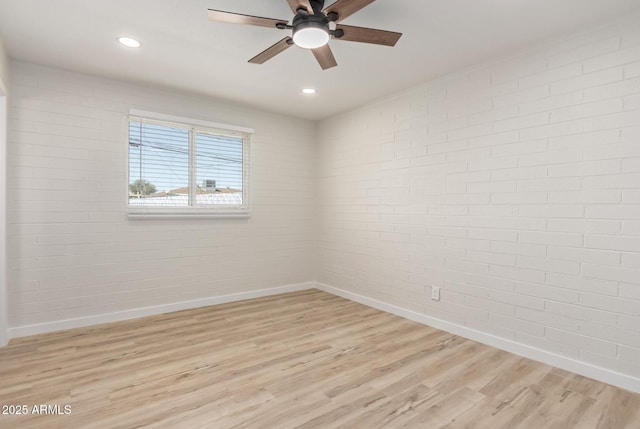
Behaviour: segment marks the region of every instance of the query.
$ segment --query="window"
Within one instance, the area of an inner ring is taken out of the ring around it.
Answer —
[[[248,216],[248,177],[249,135],[252,130],[157,114],[137,115],[132,114],[129,118],[128,204],[130,217],[198,215],[203,216]]]

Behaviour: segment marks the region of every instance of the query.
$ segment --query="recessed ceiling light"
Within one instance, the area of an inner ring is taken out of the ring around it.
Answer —
[[[137,48],[141,46],[140,42],[132,38],[128,37],[120,37],[117,39],[122,45],[133,48]]]
[[[316,90],[312,88],[305,88],[301,91],[305,94],[315,94],[316,92]]]

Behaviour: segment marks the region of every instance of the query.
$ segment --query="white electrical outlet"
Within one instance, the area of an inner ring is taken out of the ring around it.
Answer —
[[[432,286],[431,291],[432,292],[431,295],[432,300],[440,301],[440,287]]]

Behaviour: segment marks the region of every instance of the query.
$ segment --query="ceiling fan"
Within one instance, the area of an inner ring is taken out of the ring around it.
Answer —
[[[337,63],[328,44],[330,39],[359,42],[390,46],[394,46],[402,35],[402,33],[338,24],[338,23],[376,0],[338,0],[325,8],[323,0],[286,0],[295,15],[290,25],[287,20],[267,18],[209,9],[207,18],[211,21],[261,26],[283,30],[292,30],[292,36],[287,36],[249,60],[250,63],[262,64],[293,45],[311,50],[323,70],[336,66]]]

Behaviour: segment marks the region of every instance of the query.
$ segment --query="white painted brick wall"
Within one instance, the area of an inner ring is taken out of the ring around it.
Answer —
[[[555,353],[640,378],[640,101],[640,28],[637,17],[542,46],[512,57],[452,74],[335,118],[324,120],[319,127],[317,280],[330,285]],[[403,235],[370,236],[365,242],[354,243],[359,231],[401,231]],[[430,301],[431,285],[442,287],[442,301]],[[413,286],[397,294],[395,284],[408,278]],[[346,204],[358,204],[363,214],[349,213]],[[387,168],[403,180],[392,183]],[[384,276],[374,280],[384,266]]]
[[[10,328],[43,323],[299,283],[313,280],[315,126],[312,122],[285,117],[211,99],[184,95],[20,63],[13,63],[9,119],[8,178],[8,271]],[[126,114],[132,108],[254,128],[251,144],[251,181],[252,215],[248,220],[128,220],[126,214],[127,162],[127,138]]]

